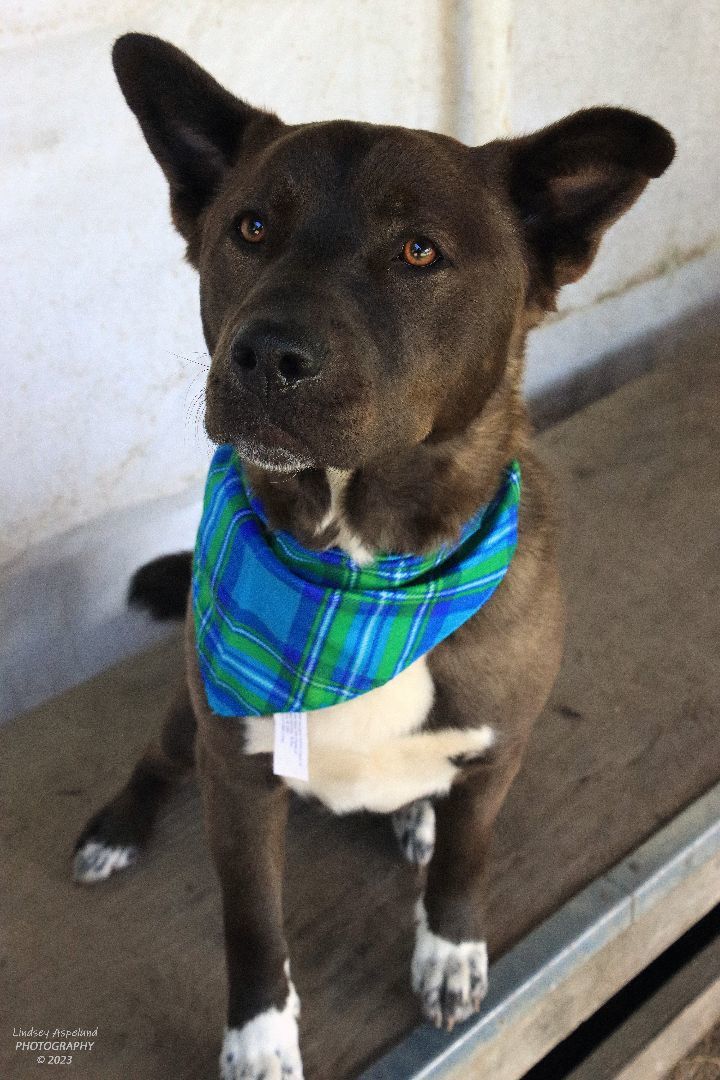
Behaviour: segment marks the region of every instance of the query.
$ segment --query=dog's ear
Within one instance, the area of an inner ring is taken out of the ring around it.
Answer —
[[[606,229],[631,207],[650,179],[660,176],[674,159],[675,143],[668,131],[648,117],[621,108],[599,107],[583,110],[529,136],[494,143],[484,149],[499,152],[502,178],[517,212],[526,241],[531,267],[531,298],[546,308],[553,309],[558,288],[581,277],[591,264]]]
[[[252,108],[226,90],[181,50],[156,37],[130,32],[119,38],[114,45],[112,56],[115,73],[128,105],[137,117],[148,145],[168,180],[173,221],[192,249],[198,218],[217,192],[225,171],[236,159],[243,141],[269,129],[280,128],[282,123],[272,114]]]

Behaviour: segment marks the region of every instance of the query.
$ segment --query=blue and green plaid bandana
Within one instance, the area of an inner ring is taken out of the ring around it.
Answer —
[[[305,549],[289,533],[270,529],[262,505],[245,484],[241,463],[231,445],[218,448],[210,467],[194,559],[193,600],[197,650],[209,705],[215,713],[227,716],[262,715],[310,710],[341,703],[385,683],[447,637],[486,603],[507,572],[517,541],[520,470],[516,461],[506,469],[498,494],[466,524],[457,543],[440,548],[430,556],[384,555],[362,568],[338,547],[318,552]]]

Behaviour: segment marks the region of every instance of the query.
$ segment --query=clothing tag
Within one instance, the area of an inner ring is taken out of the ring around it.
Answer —
[[[273,772],[277,775],[308,781],[308,729],[306,712],[295,712],[291,713],[274,713],[274,743]]]

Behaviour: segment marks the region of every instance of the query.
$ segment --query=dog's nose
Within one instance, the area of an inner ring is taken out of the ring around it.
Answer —
[[[318,351],[298,342],[285,330],[265,324],[244,326],[237,333],[231,345],[230,353],[233,366],[245,383],[274,379],[286,385],[292,385],[317,374],[321,366],[321,360]]]

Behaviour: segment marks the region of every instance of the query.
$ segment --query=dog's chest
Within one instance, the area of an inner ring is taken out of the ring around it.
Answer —
[[[308,712],[308,744],[309,782],[288,779],[288,784],[300,793],[315,796],[337,813],[363,808],[377,810],[391,810],[415,797],[413,784],[409,799],[402,795],[412,776],[403,782],[406,760],[413,737],[425,720],[433,702],[432,680],[423,657],[390,682],[348,702]],[[273,746],[274,720],[270,717],[246,719],[246,749],[248,753],[269,752]]]
[[[313,795],[338,814],[363,809],[379,812],[390,812],[419,798],[447,791],[458,773],[458,758],[477,757],[488,751],[493,743],[493,731],[486,725],[477,728],[422,730],[422,726],[432,706],[434,694],[432,679],[424,656],[405,669],[389,682],[347,702],[308,713],[308,742],[309,782],[287,779],[289,785],[301,795]],[[267,753],[273,750],[274,722],[272,717],[246,718],[246,753]]]
[[[422,730],[434,701],[434,683],[425,657],[421,657],[390,681],[352,700],[308,713],[308,741],[309,781],[288,779],[288,785],[302,795],[314,795],[337,814],[362,809],[388,813],[420,797],[447,792],[458,771],[457,758],[484,754],[494,740],[490,728]],[[347,477],[335,470],[327,471],[331,490],[331,508],[319,526],[319,532],[333,522],[339,527],[337,543],[358,563],[370,561],[373,555],[343,522],[341,513],[342,495]],[[275,724],[272,717],[246,718],[246,753],[272,752]]]

